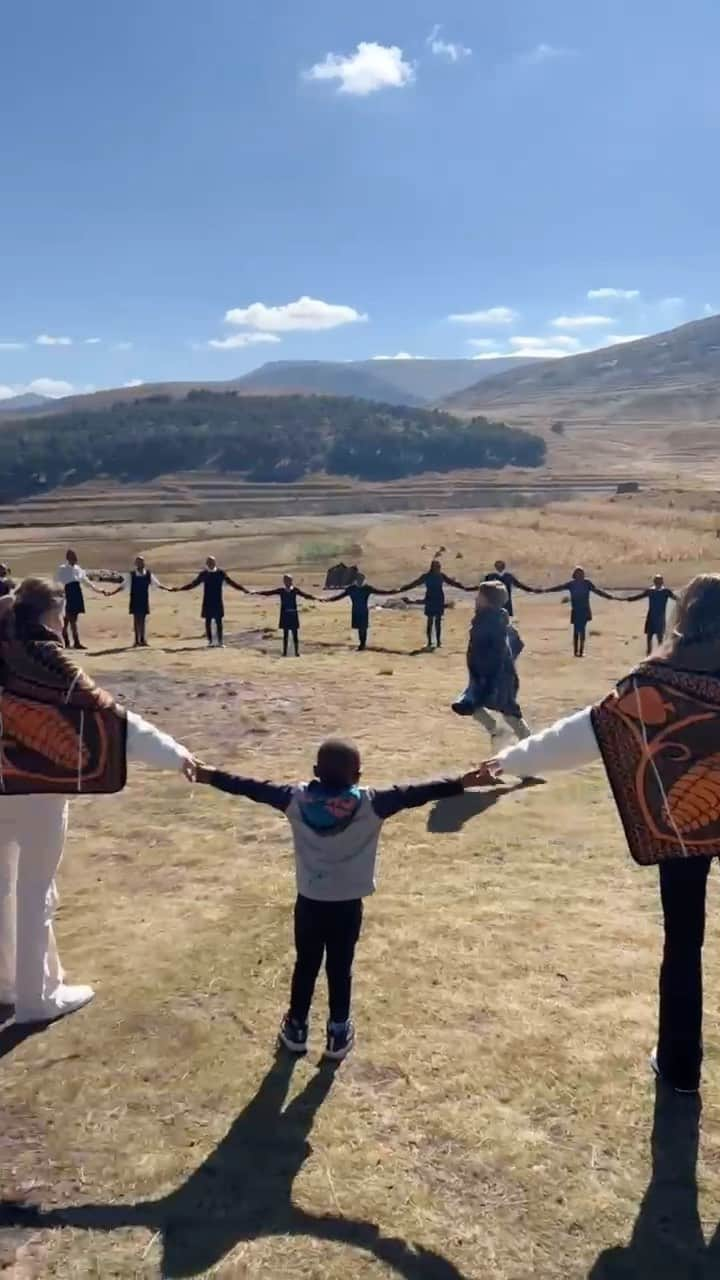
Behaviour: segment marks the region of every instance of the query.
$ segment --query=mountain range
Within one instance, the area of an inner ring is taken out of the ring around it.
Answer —
[[[272,361],[238,378],[222,382],[150,383],[53,400],[35,395],[21,395],[0,402],[3,419],[83,409],[96,410],[121,401],[141,400],[153,395],[181,399],[191,390],[234,391],[240,395],[319,394],[419,407],[437,405],[461,415],[486,414],[531,421],[553,417],[591,421],[714,422],[720,418],[720,314],[645,338],[586,353],[550,360],[501,357],[485,360],[394,359],[347,362],[299,361]]]

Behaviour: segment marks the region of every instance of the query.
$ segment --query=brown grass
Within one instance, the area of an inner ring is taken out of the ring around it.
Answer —
[[[74,801],[58,933],[70,978],[94,982],[99,997],[90,1009],[16,1046],[4,1060],[0,1120],[2,1195],[40,1208],[22,1230],[14,1209],[0,1218],[0,1257],[13,1277],[136,1277],[207,1275],[263,1280],[392,1277],[485,1280],[654,1280],[718,1274],[718,1254],[700,1248],[720,1218],[720,1152],[714,995],[720,978],[713,918],[707,945],[707,1080],[697,1196],[693,1187],[693,1103],[660,1114],[672,1168],[640,1213],[649,1180],[654,1091],[643,1057],[653,1043],[660,930],[655,876],[630,864],[600,769],[591,769],[540,788],[509,789],[397,818],[385,830],[379,893],[369,902],[356,970],[356,1054],[333,1076],[317,1069],[325,996],[318,987],[311,1055],[291,1071],[273,1060],[273,1035],[286,1001],[291,961],[292,869],[285,823],[272,812],[139,769],[122,797]],[[229,648],[207,654],[199,638],[199,597],[157,597],[148,653],[117,652],[129,629],[123,599],[89,603],[90,671],[204,756],[237,769],[278,779],[307,777],[318,738],[336,729],[360,740],[367,782],[433,775],[482,758],[487,744],[478,728],[449,714],[448,703],[462,685],[467,604],[450,611],[443,652],[410,656],[424,636],[420,613],[374,614],[371,653],[351,653],[346,606],[308,606],[303,615],[304,656],[279,659],[274,606],[229,594]],[[641,651],[642,606],[599,603],[586,661],[571,659],[565,609],[558,601],[521,597],[523,703],[537,726],[600,695]],[[452,573],[489,559],[498,543],[511,560],[549,576],[578,557],[572,529],[552,510],[540,532],[517,521],[479,523],[464,562],[447,561]],[[448,540],[450,523],[376,525],[359,536],[370,564],[406,576],[427,558],[421,544]],[[573,513],[594,548],[627,549],[621,577],[653,562],[658,528],[633,532],[614,506],[605,524],[594,509]],[[682,581],[692,536],[674,532],[681,561],[667,576]],[[203,540],[184,563],[193,568],[206,549]]]

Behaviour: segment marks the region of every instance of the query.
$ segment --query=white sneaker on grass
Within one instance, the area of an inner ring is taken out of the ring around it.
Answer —
[[[95,993],[92,987],[88,985],[69,985],[61,984],[56,990],[51,998],[37,1008],[29,1009],[16,1008],[15,1019],[16,1024],[43,1023],[57,1020],[75,1012],[89,1004],[94,999]]]

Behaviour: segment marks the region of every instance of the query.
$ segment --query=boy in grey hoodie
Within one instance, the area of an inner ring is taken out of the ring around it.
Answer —
[[[360,787],[361,759],[357,745],[347,741],[329,738],[319,748],[312,782],[298,785],[280,785],[232,775],[198,764],[197,781],[275,808],[287,816],[293,834],[298,895],[295,906],[295,943],[297,956],[291,987],[290,1007],[280,1026],[279,1039],[293,1053],[307,1052],[309,1012],[320,967],[325,956],[329,996],[329,1016],[325,1057],[335,1060],[343,1059],[354,1045],[354,1028],[350,1015],[353,958],[362,925],[363,899],[375,891],[375,870],[382,823],[399,812],[464,792],[465,788],[484,784],[476,772],[424,783],[373,790]]]

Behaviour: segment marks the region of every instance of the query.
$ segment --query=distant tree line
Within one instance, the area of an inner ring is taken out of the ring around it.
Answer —
[[[99,410],[78,410],[8,423],[1,427],[0,501],[11,501],[62,485],[75,485],[100,476],[139,483],[170,473],[203,469],[242,473],[246,479],[258,482],[292,482],[317,472],[378,482],[426,472],[473,468],[536,467],[544,463],[545,441],[533,434],[479,417],[464,422],[445,412],[380,404],[354,399],[312,396],[242,396],[197,390],[180,400],[164,395],[141,397]]]

